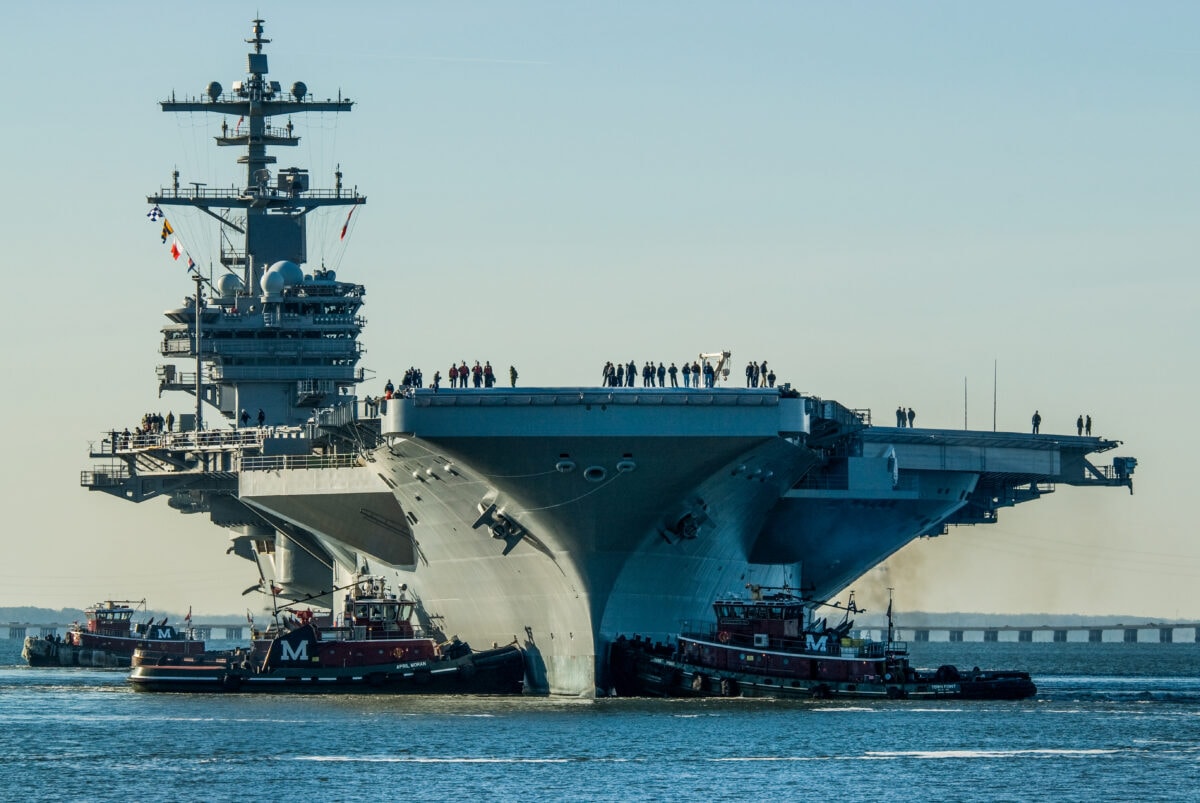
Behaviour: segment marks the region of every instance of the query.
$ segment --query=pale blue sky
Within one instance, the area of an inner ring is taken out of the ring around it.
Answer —
[[[3,229],[11,300],[1,325],[9,383],[2,410],[13,431],[6,475],[0,603],[79,607],[103,596],[146,597],[155,608],[238,613],[253,566],[225,555],[226,532],[155,502],[136,506],[77,487],[89,440],[148,411],[186,410],[187,398],[155,398],[161,313],[192,288],[145,219],[145,197],[171,178],[226,186],[242,179],[228,154],[210,146],[219,118],[161,113],[157,101],[243,78],[250,18],[265,17],[272,79],[358,100],[354,113],[337,121],[296,119],[303,142],[293,159],[327,187],[335,163],[368,197],[343,245],[338,212],[311,233],[310,257],[367,286],[366,365],[383,381],[416,364],[430,374],[454,358],[517,365],[524,384],[594,383],[605,360],[682,360],[702,351],[731,348],[736,365],[765,358],[795,387],[888,418],[898,403],[916,408],[918,425],[962,427],[964,379],[971,427],[992,428],[993,365],[998,365],[998,428],[1023,431],[1036,407],[1047,431],[1070,431],[1081,412],[1140,461],[1136,493],[1064,488],[1045,500],[1001,513],[1001,522],[915,543],[857,587],[861,599],[896,585],[897,607],[1200,617],[1200,552],[1185,510],[1197,446],[1197,255],[1200,5],[1182,2],[824,3],[280,2],[218,2],[149,9],[144,3],[45,3],[6,8],[0,35],[0,65],[5,81]],[[180,215],[172,220],[202,265],[216,252],[206,229]]]

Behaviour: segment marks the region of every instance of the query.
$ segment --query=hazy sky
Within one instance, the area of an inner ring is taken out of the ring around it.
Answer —
[[[271,76],[286,88],[299,78],[319,99],[342,93],[358,102],[350,116],[295,119],[303,144],[279,161],[311,168],[314,186],[329,187],[336,164],[369,199],[340,243],[343,210],[311,223],[310,259],[368,287],[364,366],[377,372],[371,393],[412,364],[431,372],[459,359],[517,365],[523,385],[595,384],[605,360],[683,360],[705,350],[732,349],[735,366],[764,358],[794,387],[889,419],[897,404],[915,407],[918,426],[963,427],[981,428],[1004,430],[1025,431],[1036,407],[1046,432],[1069,432],[1081,412],[1140,461],[1135,491],[1062,488],[1044,500],[1001,512],[1000,523],[916,542],[856,586],[862,600],[893,584],[899,609],[1117,614],[1200,618],[1200,549],[1185,510],[1197,446],[1200,159],[1200,5],[1190,2],[819,3],[799,2],[301,2],[220,0],[161,9],[141,3],[24,3],[5,8],[0,34],[0,73],[5,76],[4,264],[12,300],[0,323],[9,385],[1,403],[8,426],[0,605],[82,606],[103,597],[146,597],[155,609],[240,613],[254,567],[225,553],[227,532],[156,502],[135,505],[78,487],[89,442],[152,411],[188,410],[190,396],[156,397],[162,315],[193,287],[146,219],[146,195],[180,178],[225,187],[243,180],[229,150],[212,147],[219,116],[163,114],[156,103],[243,78],[252,11],[266,19]],[[171,219],[200,264],[216,258],[209,230],[181,213]]]

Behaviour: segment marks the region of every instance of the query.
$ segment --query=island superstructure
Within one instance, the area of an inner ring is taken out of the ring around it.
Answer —
[[[423,628],[478,644],[520,642],[529,659],[527,689],[588,697],[606,690],[606,645],[620,632],[665,640],[685,621],[704,619],[713,599],[747,584],[794,587],[813,599],[829,599],[914,538],[944,534],[951,525],[994,523],[999,509],[1051,494],[1058,484],[1132,488],[1133,457],[1099,466],[1091,458],[1120,444],[1103,438],[872,426],[867,412],[784,388],[615,388],[407,389],[378,407],[359,400],[363,289],[322,268],[306,271],[305,219],[318,207],[362,204],[366,198],[342,187],[340,172],[332,190],[314,190],[300,167],[276,169],[268,148],[296,144],[291,113],[349,112],[349,99],[314,101],[301,81],[285,92],[268,75],[262,20],[254,20],[247,74],[228,94],[214,81],[202,98],[162,102],[164,112],[209,112],[225,117],[216,144],[240,147],[246,185],[229,191],[172,187],[147,198],[153,206],[189,206],[207,213],[224,229],[220,260],[226,272],[209,283],[195,274],[195,295],[168,313],[161,353],[182,363],[159,366],[159,391],[192,393],[197,409],[172,431],[105,435],[81,484],[136,502],[162,496],[184,513],[204,513],[232,534],[230,550],[255,562],[260,588],[289,598],[320,597],[367,566],[412,591]]]

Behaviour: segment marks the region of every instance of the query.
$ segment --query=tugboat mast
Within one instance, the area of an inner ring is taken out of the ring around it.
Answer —
[[[892,613],[892,605],[894,588],[890,587],[888,589],[889,598],[889,602],[886,614],[887,618],[887,627],[888,627],[886,643],[890,646],[894,639],[894,633]]]

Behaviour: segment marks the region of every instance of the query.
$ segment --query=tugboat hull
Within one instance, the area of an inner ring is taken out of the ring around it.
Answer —
[[[26,637],[22,651],[22,656],[31,667],[46,667],[77,666],[103,668],[118,668],[129,667],[131,663],[130,654],[101,649],[82,648],[66,643],[53,642],[39,637]]]
[[[393,694],[513,694],[522,692],[525,671],[523,655],[518,647],[509,646],[441,660],[428,660],[345,667],[314,666],[310,667],[277,666],[262,670],[244,659],[246,653],[235,651],[180,657],[138,651],[129,680],[137,689],[151,691],[186,692],[382,693]]]
[[[679,659],[671,648],[620,638],[611,645],[610,668],[614,692],[619,696],[697,697],[838,698],[1019,700],[1033,697],[1038,690],[1027,673],[1014,671],[963,672],[952,666],[941,667],[934,673],[909,672],[893,679],[881,678],[877,681],[822,679],[820,665],[814,678],[790,678],[696,665]]]

